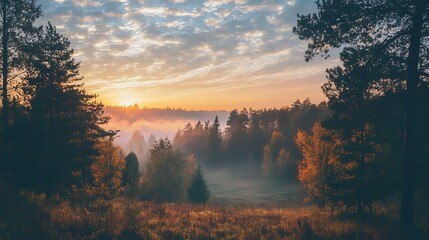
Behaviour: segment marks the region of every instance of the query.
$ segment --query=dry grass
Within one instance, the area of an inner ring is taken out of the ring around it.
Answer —
[[[319,211],[314,207],[306,207],[293,209],[240,207],[212,205],[168,204],[159,204],[140,201],[132,202],[127,199],[118,199],[111,201],[103,201],[99,200],[91,203],[74,205],[66,202],[45,209],[49,214],[51,220],[46,228],[53,239],[274,239],[399,239],[397,223],[388,217],[388,209],[381,209],[378,215],[373,215],[366,219],[357,219],[353,216],[335,215]]]

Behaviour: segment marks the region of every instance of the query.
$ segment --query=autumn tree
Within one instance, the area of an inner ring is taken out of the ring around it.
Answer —
[[[136,195],[138,191],[138,186],[140,174],[139,173],[139,163],[136,155],[134,152],[130,152],[125,158],[125,168],[123,172],[123,176],[122,185],[124,186],[127,193],[132,196],[136,196]]]
[[[203,173],[201,169],[201,166],[197,166],[199,167],[196,169],[194,174],[193,174],[191,182],[187,190],[188,196],[188,198],[190,202],[199,204],[208,202],[209,196],[209,191],[205,182]]]
[[[95,159],[91,167],[92,172],[94,180],[94,193],[98,195],[102,196],[108,199],[111,199],[118,195],[122,190],[123,171],[125,167],[125,161],[123,157],[123,154],[119,146],[115,146],[112,138],[100,141],[96,146],[97,151],[98,149],[99,155]]]
[[[278,156],[282,148],[284,148],[284,147],[286,143],[286,138],[282,133],[278,131],[274,131],[271,135],[271,137],[269,143],[272,153],[272,155],[275,159]]]
[[[276,165],[275,163],[276,169],[276,174],[283,179],[296,179],[297,171],[297,166],[292,160],[290,156],[290,153],[288,152],[283,148],[282,147],[276,159]]]
[[[269,145],[265,145],[263,151],[263,157],[261,165],[261,171],[264,176],[267,177],[271,176],[272,173],[274,168],[272,156],[272,151],[270,146]]]
[[[322,128],[320,123],[314,123],[312,130],[312,134],[310,135],[302,131],[298,131],[296,138],[296,143],[301,151],[303,156],[302,160],[299,162],[298,171],[298,178],[312,199],[316,201],[320,209],[324,209],[327,204],[334,211],[340,204],[341,196],[337,193],[336,185],[341,179],[341,166],[338,160],[338,146],[339,144],[332,131]]]
[[[401,211],[401,228],[409,233],[413,232],[414,225],[415,169],[417,154],[416,146],[417,118],[417,89],[428,76],[428,47],[425,41],[429,35],[428,29],[429,25],[429,0],[386,1],[382,0],[375,1],[363,0],[348,1],[334,0],[317,1],[318,13],[298,16],[298,23],[294,30],[299,37],[310,41],[306,53],[306,60],[310,60],[319,54],[328,56],[329,49],[343,47],[342,52],[351,52],[355,55],[365,56],[365,61],[369,66],[373,65],[378,66],[377,62],[383,61],[383,68],[372,68],[371,72],[378,73],[387,69],[397,73],[386,76],[374,74],[380,84],[386,79],[405,81],[406,95],[406,124],[403,193]]]
[[[162,202],[174,202],[179,200],[182,195],[184,179],[184,171],[186,164],[186,162],[181,152],[173,150],[170,140],[161,138],[153,144],[150,150],[150,158],[144,174],[143,190],[145,193],[147,198]]]

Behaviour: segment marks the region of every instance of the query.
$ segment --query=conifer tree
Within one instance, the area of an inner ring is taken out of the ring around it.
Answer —
[[[103,115],[103,105],[95,101],[95,95],[87,94],[81,83],[77,82],[83,79],[79,74],[79,63],[73,58],[74,50],[70,48],[70,43],[68,39],[57,32],[56,28],[50,23],[46,27],[40,30],[32,45],[33,53],[28,58],[27,72],[24,79],[27,83],[24,89],[28,100],[28,116],[22,119],[16,127],[17,133],[15,147],[26,149],[28,151],[15,151],[16,166],[16,176],[26,187],[30,187],[34,190],[43,191],[49,194],[55,191],[63,191],[73,184],[90,180],[92,159],[97,153],[95,146],[101,138],[111,136],[116,133],[103,130],[100,126],[107,123],[109,118]]]
[[[203,173],[200,165],[195,171],[190,184],[187,191],[188,193],[188,198],[190,202],[199,204],[208,202],[209,196],[209,191],[205,182]]]
[[[217,116],[216,116],[212,126],[209,127],[208,132],[208,160],[209,164],[215,164],[220,162],[221,154],[221,143],[222,139],[219,121]]]
[[[138,184],[140,175],[139,174],[139,163],[136,155],[134,152],[130,152],[125,158],[125,169],[123,173],[123,177],[122,184],[126,189],[127,194],[134,197],[137,193],[138,191]]]
[[[2,0],[0,3],[0,26],[1,56],[0,60],[1,64],[1,73],[2,77],[1,84],[1,100],[1,105],[2,109],[1,114],[0,137],[0,154],[3,156],[1,160],[10,160],[10,138],[9,128],[10,122],[9,112],[11,95],[11,84],[20,78],[25,69],[24,65],[25,43],[38,30],[33,25],[34,21],[41,16],[41,7],[36,5],[36,0]],[[22,90],[19,88],[13,92],[14,96]]]

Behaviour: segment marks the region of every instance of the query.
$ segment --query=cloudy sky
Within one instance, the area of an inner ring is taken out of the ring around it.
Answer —
[[[300,41],[292,32],[292,28],[296,22],[296,14],[315,12],[314,0],[119,0],[38,0],[45,15],[39,22],[45,24],[48,20],[57,26],[58,31],[69,38],[76,53],[76,59],[81,61],[81,73],[85,78],[85,86],[90,92],[98,94],[100,99],[107,105],[117,105],[137,103],[141,106],[154,107],[180,107],[190,109],[218,109],[279,107],[291,104],[294,100],[309,97],[312,102],[323,101],[324,97],[320,87],[325,81],[324,69],[338,64],[334,59],[329,60],[318,59],[309,63],[304,62],[305,42]]]

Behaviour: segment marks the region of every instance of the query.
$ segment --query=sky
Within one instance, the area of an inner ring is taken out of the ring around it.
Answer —
[[[44,25],[50,20],[57,28],[58,32],[69,38],[75,51],[75,58],[81,62],[81,73],[84,77],[85,87],[89,92],[98,94],[101,101],[107,105],[131,105],[135,103],[150,108],[179,107],[187,109],[225,110],[240,109],[244,107],[269,108],[287,106],[297,99],[309,98],[316,103],[325,100],[320,86],[326,81],[324,69],[338,65],[338,58],[327,59],[316,59],[308,63],[303,60],[307,44],[291,32],[296,23],[297,13],[304,14],[316,11],[314,0],[136,0],[37,0],[42,7],[43,17],[37,22]]]

